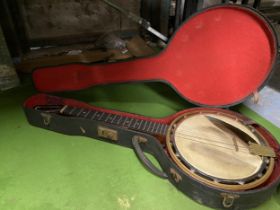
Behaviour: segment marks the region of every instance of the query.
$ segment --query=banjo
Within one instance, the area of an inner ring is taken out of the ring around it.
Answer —
[[[271,175],[274,168],[276,153],[252,121],[239,117],[236,113],[219,109],[213,109],[209,108],[203,111],[195,108],[187,111],[186,113],[179,113],[164,119],[149,119],[142,116],[117,112],[93,107],[87,108],[65,105],[49,104],[51,105],[36,105],[33,109],[42,112],[42,116],[49,114],[63,116],[72,120],[82,118],[90,121],[94,121],[116,126],[124,130],[131,130],[151,135],[157,138],[169,156],[179,168],[181,168],[186,174],[207,185],[227,190],[241,191],[255,188],[266,182]],[[97,127],[97,134],[96,138],[103,138],[117,141],[116,135],[113,136],[114,130],[110,129],[105,126]],[[45,120],[44,124],[49,124]],[[85,132],[84,128],[80,128]]]

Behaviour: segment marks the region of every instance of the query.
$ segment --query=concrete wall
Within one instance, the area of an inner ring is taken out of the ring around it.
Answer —
[[[46,1],[38,0],[18,0],[18,4],[23,17],[24,25],[28,39],[35,40],[39,40],[54,39],[68,37],[77,37],[81,38],[84,36],[89,36],[106,32],[115,31],[136,30],[138,29],[138,25],[128,19],[117,10],[109,6],[101,0],[44,0]],[[112,1],[122,6],[128,10],[136,14],[140,14],[140,0],[115,0]]]

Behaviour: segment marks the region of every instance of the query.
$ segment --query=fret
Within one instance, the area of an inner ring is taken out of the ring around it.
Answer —
[[[149,124],[146,131],[149,132],[150,127],[152,123],[153,122],[148,121]]]
[[[95,111],[91,118],[89,119],[93,120],[96,116],[98,112],[99,111]]]
[[[123,117],[122,116],[118,116],[119,118],[116,122],[117,126],[118,125],[120,124]]]
[[[132,127],[137,130],[139,130],[140,126],[142,122],[142,120],[136,119]]]
[[[123,127],[123,125],[126,121],[127,117],[121,117],[119,125],[122,125]]]
[[[142,129],[144,132],[146,127],[146,126],[148,122],[149,121],[145,121],[144,125]]]
[[[102,113],[99,119],[97,120],[101,121],[105,121],[106,117],[107,119],[108,113],[102,112]]]
[[[101,114],[98,118],[98,120],[101,120],[104,114],[104,112],[101,112]]]
[[[143,120],[140,120],[139,126],[136,128],[139,130],[141,130],[141,126],[143,122]]]
[[[90,112],[84,117],[87,119],[91,119],[94,114],[93,110],[88,111]]]
[[[164,127],[163,134],[165,135],[167,131],[168,126],[166,124]]]
[[[155,127],[155,133],[159,133],[157,132],[161,124],[157,123]]]
[[[83,110],[80,115],[80,117],[85,118],[85,116],[89,111],[90,110],[83,109]]]
[[[127,117],[126,118],[124,122],[123,125],[124,126],[128,128],[131,121],[131,119]]]
[[[157,133],[157,128],[158,130],[159,123],[155,123],[154,131],[152,132]]]
[[[72,111],[71,115],[75,117],[77,116],[77,115],[81,110],[81,108],[75,108],[74,111]]]
[[[114,117],[112,118],[111,123],[113,124],[115,123],[113,123],[117,116],[116,114],[113,114]]]
[[[135,120],[134,124],[133,122],[131,127],[135,129],[137,128],[135,127],[139,124],[138,120],[139,121],[138,119],[133,119]]]
[[[104,113],[97,111],[97,113],[94,119],[96,120],[100,120],[98,119],[103,116],[101,115],[104,114]]]
[[[62,114],[68,115],[72,115],[70,113],[72,112],[73,108],[74,107],[67,107],[59,112]]]
[[[162,134],[163,129],[164,125],[165,124],[160,124],[159,134]]]
[[[148,132],[153,133],[153,130],[155,126],[155,123],[153,122],[151,122],[150,131]]]
[[[123,122],[122,125],[124,126],[128,117],[125,117]]]
[[[79,112],[78,112],[76,116],[79,117],[81,113],[82,113],[84,109],[82,107]]]
[[[155,131],[153,131],[156,125],[156,123],[152,122],[153,125],[150,132],[153,133]]]
[[[72,114],[76,108],[77,107],[72,107],[72,109],[73,110],[69,111],[69,115],[73,115]]]
[[[72,110],[70,109],[72,108],[67,105],[66,105],[64,106],[63,107],[60,111],[59,110],[60,114],[68,114],[69,111],[66,110],[68,109]]]
[[[91,114],[91,110],[88,110],[84,116],[86,119],[89,114],[90,112]]]
[[[136,122],[137,124],[137,119],[133,119],[132,121],[131,119],[130,126],[133,130]],[[134,121],[134,122],[133,123],[133,121]]]
[[[133,126],[131,126],[131,125],[133,121],[134,120],[136,119],[130,118],[129,119],[130,120],[127,126],[129,127],[127,128],[132,127],[133,128]]]
[[[106,123],[107,121],[108,120],[109,120],[111,116],[111,114],[108,114],[105,120]]]
[[[121,124],[123,126],[124,126],[128,118],[126,117],[122,117],[120,125]]]

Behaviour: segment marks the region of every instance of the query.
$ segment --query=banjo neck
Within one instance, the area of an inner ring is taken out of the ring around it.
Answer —
[[[161,123],[146,119],[134,117],[122,115],[94,109],[90,109],[71,106],[65,105],[59,111],[59,115],[69,116],[77,118],[82,118],[90,120],[92,120],[114,125],[128,129],[138,131],[144,133],[150,134],[154,136],[166,136],[168,127],[169,127],[167,124]]]

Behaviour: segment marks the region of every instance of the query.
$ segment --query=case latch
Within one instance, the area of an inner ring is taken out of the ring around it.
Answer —
[[[223,198],[223,199],[222,203],[225,208],[229,208],[233,205],[235,200],[240,197],[239,195],[235,194],[221,193],[221,195]]]
[[[118,135],[117,131],[106,127],[100,126],[99,125],[97,129],[98,133],[98,136],[104,138],[111,140],[117,141],[118,139]]]
[[[172,176],[176,183],[179,183],[182,179],[182,177],[174,170],[176,169],[170,168],[170,172]]]
[[[41,113],[41,117],[42,115],[44,125],[48,126],[50,124],[52,116],[50,114],[46,113]]]

